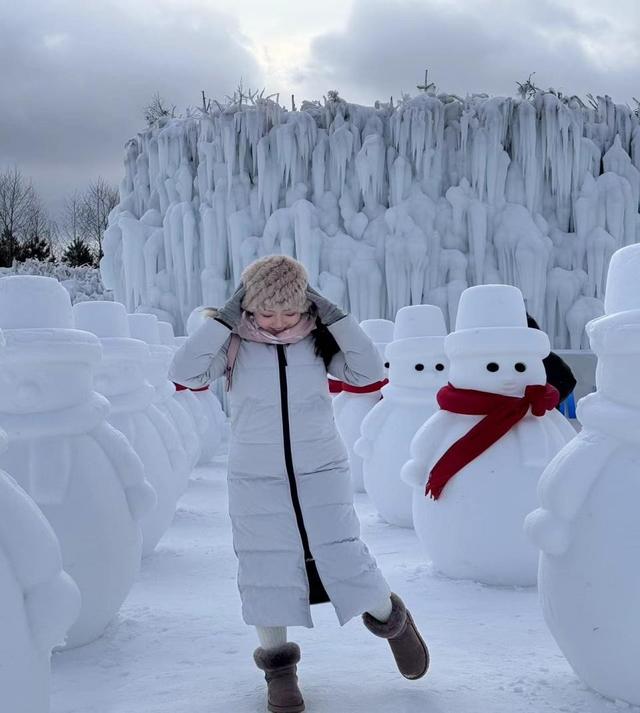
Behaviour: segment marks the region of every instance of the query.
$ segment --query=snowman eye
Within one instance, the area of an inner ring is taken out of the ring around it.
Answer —
[[[516,371],[521,373],[527,370],[525,369],[527,368],[525,364],[521,362],[517,362],[514,367]]]
[[[490,372],[496,372],[499,370],[499,366],[496,362],[491,362],[486,365],[486,369]]]
[[[388,361],[384,363],[384,368],[388,369],[390,367],[390,363]]]
[[[424,370],[424,365],[420,363],[419,363],[415,365],[415,369],[416,371],[420,371]]]
[[[440,363],[437,363],[435,366],[436,371],[442,372],[445,368],[444,364]]]

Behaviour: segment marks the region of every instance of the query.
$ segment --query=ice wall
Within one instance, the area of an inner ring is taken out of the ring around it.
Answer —
[[[159,122],[125,144],[125,174],[120,186],[120,201],[110,216],[101,268],[104,284],[128,309],[153,312],[183,334],[185,320],[197,304],[221,305],[236,283],[245,264],[266,253],[281,252],[295,256],[307,266],[313,283],[360,319],[392,317],[407,304],[434,303],[452,320],[462,291],[472,284],[499,282],[520,287],[530,311],[558,347],[581,347],[584,323],[601,312],[608,262],[614,250],[640,240],[640,121],[628,107],[600,97],[596,108],[587,107],[578,99],[564,100],[551,93],[540,93],[532,100],[423,94],[396,105],[358,106],[339,100],[303,104],[300,111],[288,111],[268,99]]]

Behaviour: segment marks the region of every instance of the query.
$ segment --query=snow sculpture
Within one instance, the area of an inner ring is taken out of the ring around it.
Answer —
[[[145,367],[150,358],[148,346],[142,341],[131,338],[126,312],[122,303],[93,301],[76,304],[73,308],[75,327],[94,334],[99,338],[102,348],[102,361],[96,365],[94,379],[95,389],[109,400],[111,407],[108,417],[110,424],[125,435],[142,462],[146,478],[156,492],[156,506],[141,519],[143,541],[143,557],[151,554],[174,518],[177,494],[175,479],[169,444],[176,442],[175,429],[165,414],[154,405],[155,390],[145,379]]]
[[[580,400],[576,413],[584,429],[561,450],[543,473],[539,486],[540,508],[527,517],[526,530],[540,550],[539,582],[540,600],[547,625],[575,672],[586,684],[607,697],[640,705],[640,684],[633,663],[640,654],[640,623],[635,615],[636,603],[640,594],[640,574],[634,565],[640,533],[636,503],[640,493],[638,470],[640,385],[637,366],[640,349],[640,245],[632,245],[615,252],[609,267],[604,315],[588,324],[587,329],[592,348],[598,357],[596,376],[597,391]]]
[[[386,348],[385,357],[389,365],[389,384],[382,389],[383,398],[371,410],[362,422],[361,437],[354,446],[355,453],[361,457],[365,489],[382,518],[388,522],[403,527],[412,527],[412,490],[400,480],[400,470],[409,457],[409,447],[416,432],[437,408],[436,392],[447,383],[448,362],[444,354],[444,339],[446,332],[443,315],[439,308],[432,305],[417,305],[403,308],[397,313],[392,342]]]
[[[133,338],[145,342],[149,350],[149,359],[146,365],[146,378],[155,390],[153,402],[168,420],[170,427],[165,433],[165,442],[169,449],[175,477],[176,493],[179,496],[185,491],[191,470],[199,455],[199,440],[197,434],[190,425],[190,419],[184,409],[174,398],[175,388],[172,382],[168,380],[168,370],[174,350],[161,344],[157,316],[150,314],[137,313],[127,315],[130,334]]]
[[[63,643],[67,631],[77,617],[80,610],[80,594],[74,582],[62,569],[62,559],[57,539],[48,522],[30,497],[5,473],[0,470],[0,631],[0,687],[4,707],[14,713],[46,713],[49,709],[50,656],[52,648]],[[0,452],[7,449],[7,436],[0,430]],[[0,332],[0,351],[4,343]]]
[[[0,465],[8,470],[41,508],[60,541],[65,570],[73,577],[82,595],[82,611],[68,634],[67,647],[83,645],[100,636],[125,599],[139,571],[142,543],[140,520],[154,504],[154,492],[145,479],[142,464],[123,435],[107,423],[108,401],[92,390],[93,371],[101,357],[100,343],[94,335],[73,329],[72,309],[68,293],[52,277],[14,276],[0,279],[0,322],[7,344],[0,354],[0,427],[9,435],[9,447],[0,457]]]
[[[531,100],[474,95],[462,100],[454,96],[423,94],[391,106],[363,107],[332,98],[322,106],[307,102],[302,111],[287,111],[269,99],[235,104],[156,123],[127,144],[119,204],[110,215],[101,265],[104,283],[131,312],[151,312],[183,334],[187,317],[198,304],[221,305],[238,282],[242,269],[253,259],[274,251],[294,255],[307,266],[312,283],[359,319],[390,318],[404,305],[429,303],[441,306],[447,325],[453,325],[459,295],[470,285],[507,283],[520,288],[528,309],[558,348],[569,347],[568,310],[582,298],[602,299],[607,265],[613,250],[639,241],[640,121],[628,106],[614,104],[609,97],[598,97],[596,107],[541,91]],[[585,280],[566,276],[566,289],[556,268],[587,275]]]
[[[539,474],[553,457],[576,433],[556,408],[557,391],[545,388],[546,376],[542,360],[550,351],[547,334],[528,327],[523,296],[516,287],[489,285],[468,288],[462,295],[454,331],[444,340],[444,350],[449,360],[449,385],[438,394],[439,409],[418,431],[410,446],[411,458],[402,469],[402,479],[413,486],[413,525],[429,559],[437,570],[453,578],[464,578],[497,585],[532,585],[536,582],[537,553],[524,535],[522,524],[534,501]]]
[[[362,460],[354,451],[354,445],[360,436],[360,430],[363,419],[369,412],[382,398],[380,389],[385,385],[386,381],[363,387],[353,387],[343,383],[341,392],[332,400],[336,423],[341,437],[345,443],[349,457],[350,469],[352,482],[355,492],[365,492],[362,469]],[[361,322],[361,327],[374,343],[383,358],[386,345],[393,340],[393,322],[386,320],[373,319]]]

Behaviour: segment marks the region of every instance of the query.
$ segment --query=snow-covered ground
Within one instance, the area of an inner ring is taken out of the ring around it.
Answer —
[[[364,538],[376,556],[393,589],[404,597],[429,644],[433,660],[429,674],[418,682],[405,681],[396,671],[386,642],[371,636],[356,618],[341,629],[329,604],[313,608],[315,629],[290,629],[290,638],[301,645],[300,679],[308,713],[512,713],[516,711],[594,713],[618,710],[618,706],[591,692],[576,678],[545,627],[534,589],[496,589],[468,582],[456,582],[434,575],[422,556],[415,532],[386,525],[376,514],[365,494],[356,497]],[[225,455],[219,456],[212,467],[197,469],[170,528],[154,554],[144,561],[142,574],[114,624],[101,639],[85,647],[53,655],[52,713],[252,713],[266,711],[265,684],[251,657],[257,643],[254,631],[242,622],[236,584],[236,566],[226,508]]]

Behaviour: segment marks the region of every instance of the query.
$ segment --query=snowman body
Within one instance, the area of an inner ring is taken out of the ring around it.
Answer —
[[[352,484],[355,492],[365,492],[364,484],[362,459],[354,450],[354,446],[361,434],[361,426],[364,419],[370,411],[382,398],[381,389],[385,381],[367,388],[354,388],[343,385],[343,390],[332,401],[337,428],[348,452]],[[360,325],[365,332],[372,340],[383,358],[387,344],[393,339],[393,321],[379,319],[363,320]]]
[[[172,358],[171,349],[160,344],[158,321],[155,315],[144,313],[136,313],[127,315],[131,337],[145,341],[149,349],[149,358],[145,365],[145,376],[154,389],[153,403],[164,416],[169,426],[162,435],[171,457],[176,492],[179,497],[186,489],[194,457],[198,454],[197,434],[189,424],[189,420],[184,410],[174,399],[175,387],[167,378],[168,368]]]
[[[111,407],[108,417],[109,422],[126,437],[143,464],[146,478],[156,492],[156,505],[142,517],[140,524],[143,538],[142,556],[147,556],[153,552],[158,542],[171,523],[175,512],[177,493],[170,454],[165,443],[164,433],[171,432],[172,427],[165,416],[152,404],[156,394],[153,388],[145,379],[145,366],[149,359],[149,349],[145,342],[130,338],[126,313],[123,305],[113,302],[90,301],[74,305],[74,317],[76,326],[97,335],[102,345],[102,361],[95,367],[94,384],[97,391],[108,399]]]
[[[80,611],[80,593],[71,578],[63,571],[58,541],[50,526],[31,498],[5,473],[0,472],[0,601],[0,687],[3,709],[15,713],[45,713],[49,712],[50,660],[52,647],[63,643],[66,632]]]
[[[493,585],[532,585],[536,583],[537,553],[523,533],[523,521],[536,499],[537,482],[545,466],[575,433],[561,414],[554,409],[539,417],[529,412],[499,439],[458,471],[447,483],[437,500],[425,494],[429,473],[443,455],[485,417],[439,410],[418,431],[411,445],[411,458],[403,467],[402,478],[413,486],[413,516],[416,532],[434,568],[449,577],[469,579]],[[549,351],[548,337],[540,331],[527,328],[524,304],[518,288],[491,285],[467,289],[461,299],[456,330],[445,339],[445,351],[450,360],[449,383],[455,388],[522,398],[528,385],[545,385],[546,377],[542,359]],[[484,322],[489,325],[477,328],[475,322]]]
[[[3,709],[15,713],[45,713],[49,712],[50,659],[52,647],[62,643],[67,631],[77,616],[80,608],[80,594],[74,582],[62,569],[62,560],[57,539],[48,522],[33,501],[10,476],[0,470],[0,633],[0,687]],[[0,431],[0,451],[5,451],[7,442],[6,435]]]
[[[0,279],[0,323],[5,325],[6,348],[0,351],[0,425],[9,437],[9,447],[0,456],[0,466],[10,472],[41,509],[59,540],[65,569],[77,584],[82,596],[82,609],[68,635],[67,646],[72,647],[85,644],[100,636],[125,599],[139,572],[142,544],[140,519],[153,505],[155,494],[145,479],[142,465],[124,436],[107,422],[108,402],[92,390],[93,369],[101,357],[100,345],[95,335],[72,329],[71,306],[67,292],[55,280],[30,276],[19,276]],[[34,312],[29,315],[21,314],[15,305],[27,303]],[[13,328],[23,323],[37,325],[44,322],[45,327]]]
[[[393,342],[388,345],[385,353],[389,368],[389,384],[382,389],[382,398],[371,410],[362,422],[360,439],[356,442],[355,450],[362,458],[365,489],[381,517],[391,524],[409,528],[413,526],[412,507],[412,490],[400,478],[402,466],[409,459],[409,447],[416,432],[437,408],[435,397],[440,387],[446,384],[448,362],[444,353],[444,321],[440,309],[429,304],[400,309],[397,316]],[[406,336],[420,334],[426,336]]]
[[[437,501],[424,494],[430,470],[451,445],[462,438],[481,418],[439,411],[417,432],[411,448],[412,461],[402,476],[413,466],[419,464],[414,481],[412,509],[414,527],[426,553],[436,570],[451,578],[470,579],[488,584],[529,586],[536,583],[538,552],[526,538],[522,524],[536,498],[537,484],[543,469],[559,449],[565,445],[568,435],[560,413],[549,412],[544,422],[529,413],[496,443],[457,473]]]
[[[371,410],[382,398],[381,389],[366,393],[352,393],[343,390],[333,398],[332,402],[337,428],[348,452],[352,484],[355,492],[365,492],[362,459],[354,450],[355,443],[360,438],[362,422]]]
[[[549,629],[575,672],[588,686],[610,698],[640,706],[640,680],[637,674],[637,662],[640,655],[640,621],[636,613],[640,594],[640,571],[637,564],[640,553],[640,521],[637,508],[640,496],[640,377],[637,366],[640,352],[640,292],[637,288],[637,275],[640,268],[640,246],[634,244],[615,253],[610,263],[605,300],[605,315],[586,325],[592,349],[597,354],[596,391],[580,400],[576,414],[584,429],[561,451],[544,472],[539,488],[540,508],[527,517],[526,530],[541,552],[538,585],[543,614]]]

